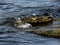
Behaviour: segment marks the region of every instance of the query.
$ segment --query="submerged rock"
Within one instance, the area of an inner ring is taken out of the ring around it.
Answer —
[[[55,18],[54,20],[60,21],[60,18]]]
[[[60,38],[60,29],[55,29],[57,30],[52,30],[44,31],[38,30],[30,31],[33,33],[37,35],[40,35],[50,37]]]

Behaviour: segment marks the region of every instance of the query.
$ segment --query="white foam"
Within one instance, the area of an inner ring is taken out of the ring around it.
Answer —
[[[32,25],[28,23],[26,23],[24,24],[18,25],[17,28],[28,28],[32,27]]]

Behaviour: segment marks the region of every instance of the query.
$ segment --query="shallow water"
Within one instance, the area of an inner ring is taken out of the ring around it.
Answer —
[[[17,0],[7,0],[5,1],[6,0],[0,1],[1,2],[3,3],[6,2],[4,5],[2,5],[0,4],[0,23],[3,23],[5,21],[6,21],[5,18],[7,18],[7,17],[17,17],[20,16],[21,14],[28,15],[35,13],[35,14],[42,15],[46,10],[43,9],[48,9],[48,12],[52,14],[53,18],[57,18],[57,17],[60,17],[60,12],[57,11],[56,9],[59,7],[60,7],[59,0],[58,1],[56,0],[56,1],[55,0],[52,1],[52,0],[39,0],[39,1],[35,0],[32,1],[32,0],[19,0],[17,1]],[[60,39],[56,39],[56,38],[47,38],[48,37],[38,36],[34,34],[31,34],[31,33],[26,33],[26,32],[20,31],[21,29],[17,29],[17,28],[15,28],[12,26],[8,24],[0,25],[0,45],[60,45]],[[55,21],[53,22],[53,25],[50,25],[51,26],[39,27],[38,30],[52,30],[52,29],[57,29],[53,27],[60,26],[60,22],[59,21]],[[8,3],[11,3],[11,4],[8,4]],[[31,30],[31,29],[28,29],[28,30]],[[23,29],[26,30],[26,29]],[[7,3],[7,4],[6,4]],[[28,4],[27,4],[28,3]],[[59,29],[60,29],[60,28]]]

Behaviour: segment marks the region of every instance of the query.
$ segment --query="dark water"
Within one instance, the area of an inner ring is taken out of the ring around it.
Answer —
[[[60,12],[55,9],[58,9],[60,6],[59,0],[37,0],[39,1],[35,0],[2,0],[4,1],[0,1],[1,2],[2,2],[0,5],[0,23],[3,23],[5,20],[5,18],[10,17],[16,17],[17,15],[17,17],[21,15],[21,14],[28,15],[33,14],[34,13],[38,15],[38,14],[41,15],[46,11],[47,11],[52,14],[53,18],[55,18],[60,17]],[[39,36],[32,34],[21,31],[20,30],[22,29],[17,29],[12,26],[8,24],[3,24],[5,25],[1,25],[0,28],[0,45],[60,45],[60,39],[52,38],[50,38]],[[48,30],[57,29],[53,27],[60,26],[60,22],[59,21],[55,21],[54,20],[53,25],[44,27],[40,27],[39,29],[44,30]],[[25,30],[27,30],[26,28]],[[30,30],[29,28],[28,30]],[[5,2],[7,3],[4,3]],[[10,3],[11,3],[11,4],[10,5]],[[59,27],[59,29],[60,29],[60,28]]]

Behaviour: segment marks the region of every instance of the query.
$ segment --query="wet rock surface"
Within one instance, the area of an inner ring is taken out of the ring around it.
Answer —
[[[60,30],[56,29],[56,30],[44,31],[37,30],[33,31],[30,32],[33,33],[37,35],[40,35],[48,37],[60,38]]]

